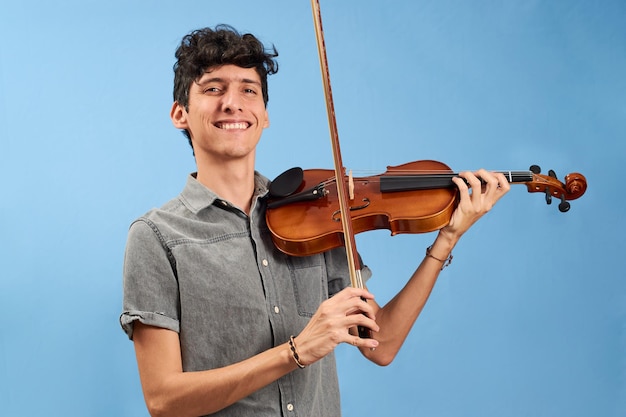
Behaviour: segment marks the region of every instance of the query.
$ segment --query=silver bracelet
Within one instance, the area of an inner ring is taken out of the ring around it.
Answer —
[[[432,245],[426,248],[426,256],[436,260],[442,263],[443,264],[441,268],[441,270],[450,265],[452,261],[453,257],[452,253],[450,253],[446,259],[440,259],[436,257],[431,254],[432,246]]]

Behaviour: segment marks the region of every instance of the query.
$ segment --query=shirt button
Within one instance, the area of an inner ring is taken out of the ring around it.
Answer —
[[[274,307],[274,311],[277,315],[280,311],[280,310],[278,306],[276,306]]]
[[[263,259],[262,262],[263,266],[267,267],[269,263],[266,259]]]
[[[288,405],[287,403],[287,410],[291,412],[292,410],[293,412],[294,408],[293,404],[289,403]]]

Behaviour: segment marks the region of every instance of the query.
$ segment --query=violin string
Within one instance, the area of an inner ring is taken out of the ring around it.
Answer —
[[[459,173],[454,172],[430,170],[402,169],[404,170],[398,170],[388,171],[383,174],[379,174],[367,177],[352,177],[352,181],[355,183],[380,183],[382,177],[387,178],[395,176],[413,176],[418,177],[413,179],[427,182],[431,180],[439,181],[443,178],[447,178],[451,179],[456,176],[459,176]],[[531,171],[508,171],[499,171],[506,175],[510,183],[517,182],[512,178],[522,178],[529,175]],[[327,186],[335,183],[335,177],[333,176],[317,184],[321,186]],[[358,175],[362,175],[360,171]]]

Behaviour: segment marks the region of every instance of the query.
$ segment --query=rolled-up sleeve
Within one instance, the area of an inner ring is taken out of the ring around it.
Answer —
[[[138,320],[142,323],[179,332],[180,328],[179,321],[180,309],[178,284],[176,274],[176,265],[167,246],[166,241],[155,225],[146,219],[139,219],[132,224],[129,231],[124,261],[123,278],[123,309],[120,318],[120,324],[127,335],[132,340],[134,322]]]

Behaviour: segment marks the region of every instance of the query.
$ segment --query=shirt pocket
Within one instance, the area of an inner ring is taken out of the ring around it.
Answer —
[[[298,314],[304,317],[311,317],[317,310],[319,306],[328,296],[326,285],[325,269],[322,256],[317,255],[304,257],[290,257],[288,262]]]

